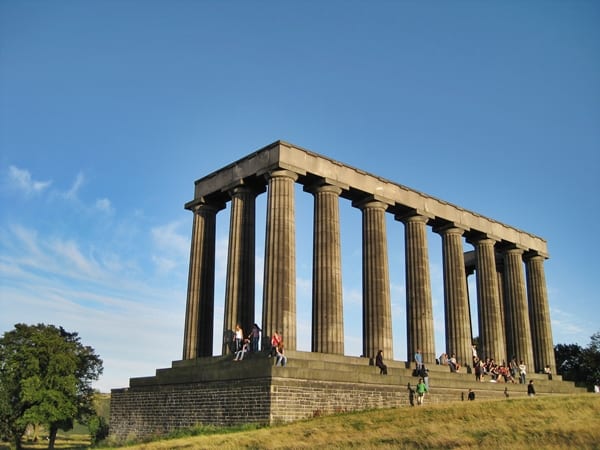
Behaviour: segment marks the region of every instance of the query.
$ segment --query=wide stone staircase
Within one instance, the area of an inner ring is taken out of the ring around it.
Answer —
[[[413,366],[403,361],[385,360],[388,370],[388,375],[380,375],[379,369],[367,358],[297,351],[285,351],[288,359],[285,367],[275,366],[275,358],[270,358],[263,352],[246,354],[245,359],[236,363],[231,355],[195,359],[191,360],[174,361],[171,368],[158,369],[155,376],[130,379],[130,388],[149,386],[233,380],[247,380],[249,384],[254,379],[273,378],[285,383],[285,379],[294,380],[309,380],[313,382],[353,384],[379,386],[387,390],[391,389],[407,392],[408,383],[414,388],[419,378],[413,375]],[[429,387],[428,402],[440,402],[466,400],[469,389],[475,391],[477,399],[484,398],[511,398],[527,395],[527,385],[517,383],[491,382],[489,377],[485,377],[483,382],[476,381],[475,376],[468,368],[462,368],[460,372],[452,373],[447,366],[429,365]],[[551,381],[546,374],[527,373],[527,382],[533,378],[537,395],[584,393],[585,389],[576,387],[573,382],[563,381],[561,376],[554,374]]]

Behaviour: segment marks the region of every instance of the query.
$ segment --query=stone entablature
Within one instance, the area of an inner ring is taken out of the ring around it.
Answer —
[[[263,177],[268,172],[277,169],[286,169],[298,175],[298,183],[309,185],[318,179],[341,188],[341,197],[354,201],[359,201],[369,196],[388,205],[387,211],[396,215],[416,212],[430,217],[430,224],[453,224],[466,230],[466,235],[484,234],[497,240],[512,243],[522,248],[545,257],[549,256],[546,241],[539,237],[468,210],[377,176],[282,141],[277,141],[235,162],[196,181],[194,199],[186,204],[186,209],[191,209],[197,203],[229,200],[228,190],[240,184],[254,184],[264,186],[266,182]]]

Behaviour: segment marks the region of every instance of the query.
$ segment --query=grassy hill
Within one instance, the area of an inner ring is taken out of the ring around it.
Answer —
[[[539,396],[535,398],[510,399],[463,402],[352,413],[317,418],[299,422],[250,430],[218,430],[204,429],[200,432],[209,434],[164,440],[124,447],[130,450],[186,449],[348,449],[390,449],[394,448],[421,449],[548,449],[570,448],[575,449],[600,449],[600,394],[580,394],[573,396]]]

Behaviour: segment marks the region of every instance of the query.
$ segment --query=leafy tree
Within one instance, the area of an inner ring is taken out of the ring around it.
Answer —
[[[93,414],[93,393],[91,382],[98,379],[103,370],[102,361],[95,353],[93,348],[82,345],[76,332],[68,332],[61,327],[42,324],[34,325],[16,324],[14,330],[5,333],[0,340],[0,430],[11,438],[16,448],[20,450],[22,437],[28,424],[44,424],[49,430],[49,449],[53,449],[58,429],[67,431],[72,428],[75,420],[84,421]]]
[[[574,381],[576,384],[584,386],[591,390],[594,385],[600,384],[600,331],[591,336],[591,341],[587,348],[583,348],[577,344],[559,344],[554,347],[558,374],[562,375],[564,380]]]
[[[109,426],[105,418],[99,415],[95,415],[89,419],[88,423],[88,427],[91,441],[92,445],[96,445],[102,440],[107,438],[109,433]]]

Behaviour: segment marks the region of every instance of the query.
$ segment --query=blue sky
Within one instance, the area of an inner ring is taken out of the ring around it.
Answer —
[[[80,333],[83,343],[93,346],[104,360],[104,374],[95,386],[103,391],[127,386],[129,377],[150,375],[181,357],[192,217],[182,206],[193,197],[194,181],[276,140],[282,139],[545,238],[551,255],[545,266],[555,343],[588,344],[590,335],[600,330],[598,240],[600,175],[600,5],[597,1],[458,2],[376,1],[283,2],[257,1],[98,1],[0,1],[0,332],[10,331],[15,323],[52,323]],[[360,212],[341,201],[346,354],[361,354],[360,299]],[[298,188],[298,335],[298,349],[310,349],[311,224],[312,197]],[[406,359],[403,225],[389,217],[388,229],[395,359]],[[437,353],[444,350],[440,237],[429,233]],[[215,347],[220,341],[229,208],[218,214]],[[265,194],[257,201],[257,317],[260,321]]]

